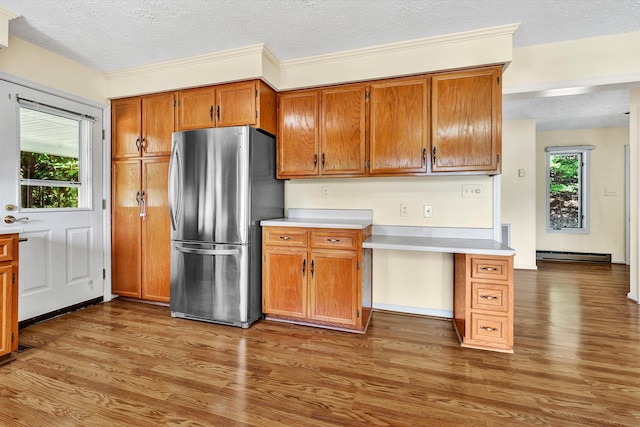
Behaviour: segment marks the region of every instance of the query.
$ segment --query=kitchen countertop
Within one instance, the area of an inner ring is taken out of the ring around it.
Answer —
[[[403,236],[373,235],[362,244],[364,248],[396,250],[401,250],[448,253],[458,253],[488,255],[510,256],[515,254],[515,250],[495,240],[488,239],[425,237]]]
[[[0,226],[0,235],[13,234],[19,234],[24,232],[24,230],[22,226],[8,226],[4,227]]]
[[[347,209],[343,210],[323,209],[298,209],[292,208],[288,210],[288,217],[284,218],[263,220],[259,223],[264,226],[294,227],[317,228],[356,229],[363,229],[372,225],[373,219],[373,215],[371,210],[353,210]]]

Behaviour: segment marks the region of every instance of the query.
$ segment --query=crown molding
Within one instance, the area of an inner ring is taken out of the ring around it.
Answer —
[[[267,51],[269,56],[277,61],[274,55],[268,50],[264,44],[258,44],[239,48],[189,57],[182,59],[169,61],[119,70],[103,73],[104,78],[108,80],[147,74],[161,71],[213,63],[220,61],[255,55],[264,55]]]
[[[15,13],[1,7],[0,8],[0,18],[3,18],[7,20],[7,21],[10,20],[20,17],[21,15]]]
[[[510,35],[512,36],[520,26],[520,22],[506,25],[492,27],[438,36],[429,37],[398,42],[381,45],[338,52],[297,59],[281,61],[280,68],[291,68],[344,60],[345,59],[354,59],[359,57],[380,55],[407,50],[412,50],[435,46],[469,41],[499,36]]]

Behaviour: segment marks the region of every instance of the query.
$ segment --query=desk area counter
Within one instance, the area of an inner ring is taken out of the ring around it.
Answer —
[[[376,235],[374,234],[362,244],[364,248],[395,250],[404,250],[430,252],[455,253],[487,255],[510,256],[516,254],[513,249],[495,240],[489,239],[480,239],[429,237],[403,236]]]

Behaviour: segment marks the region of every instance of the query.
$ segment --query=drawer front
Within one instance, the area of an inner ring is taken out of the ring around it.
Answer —
[[[509,308],[509,285],[472,282],[471,308],[473,309],[488,310],[500,312],[507,312]]]
[[[14,242],[13,238],[0,238],[0,262],[11,261],[13,260],[13,242]]]
[[[479,279],[508,280],[509,275],[509,271],[508,267],[509,263],[507,258],[503,259],[482,258],[474,257],[471,261],[471,277]]]
[[[264,244],[270,246],[307,247],[308,239],[308,232],[306,228],[288,227],[265,227],[263,230],[263,236]]]
[[[358,241],[358,232],[348,232],[332,230],[311,230],[311,248],[335,249],[350,250],[356,250]]]
[[[471,340],[507,346],[511,345],[510,334],[510,329],[509,321],[507,316],[497,316],[475,313],[471,313]]]

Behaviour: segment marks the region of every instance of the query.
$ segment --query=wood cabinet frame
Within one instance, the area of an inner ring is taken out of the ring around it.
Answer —
[[[18,234],[6,234],[0,236],[0,307],[1,311],[0,324],[0,364],[9,361],[13,359],[11,353],[18,349],[18,306],[19,246],[19,238]]]

